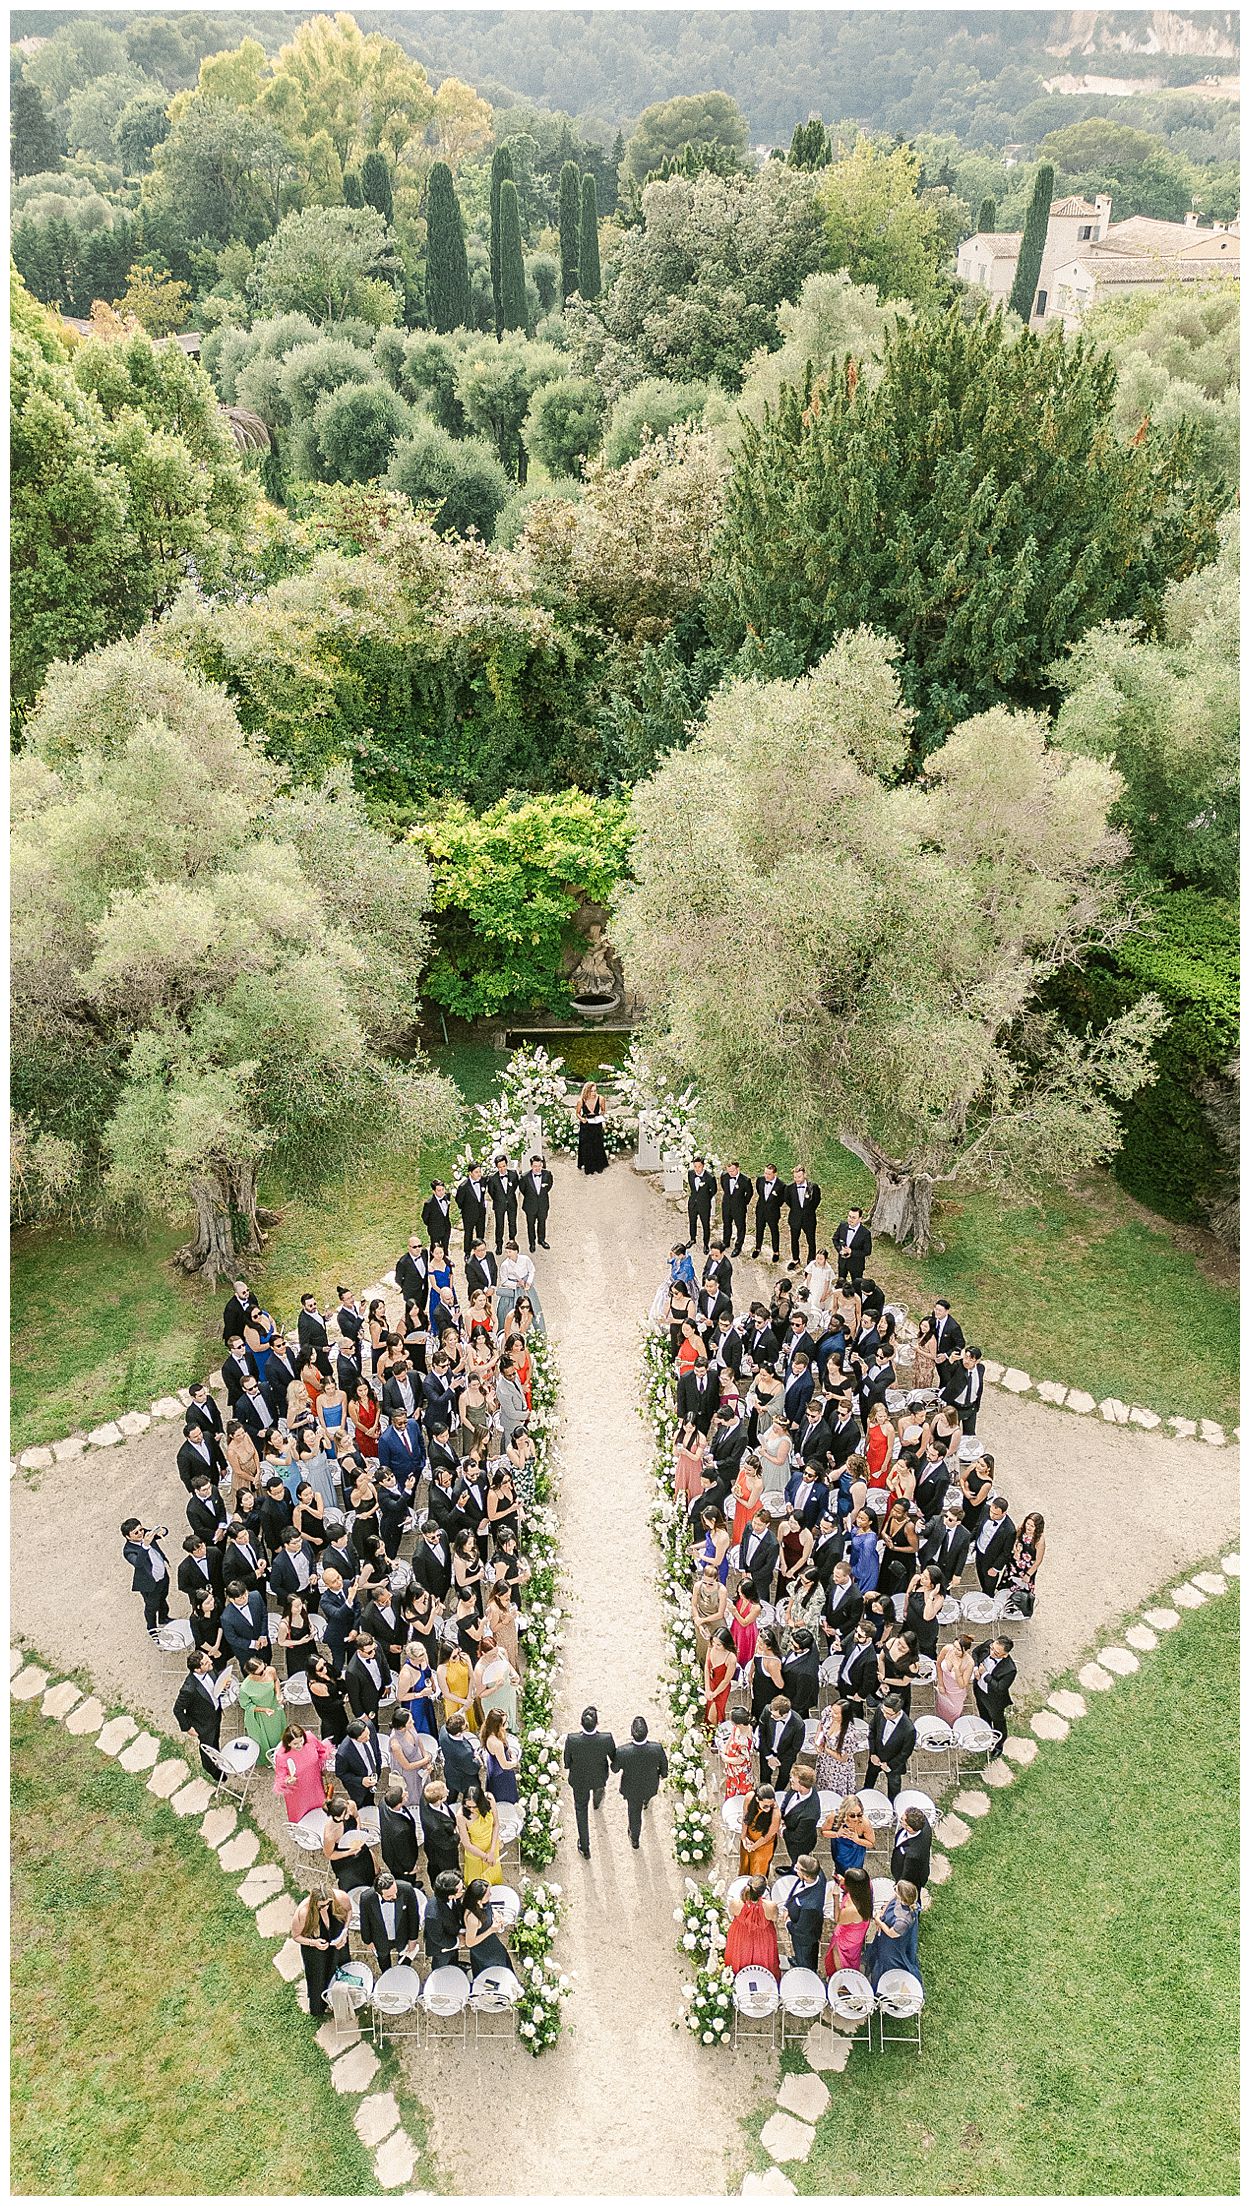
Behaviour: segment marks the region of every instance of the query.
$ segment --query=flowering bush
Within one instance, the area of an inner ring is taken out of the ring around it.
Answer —
[[[692,1982],[683,1987],[683,1996],[687,2003],[685,2019],[687,2028],[706,2046],[731,2042],[733,2008],[732,2000],[733,1974],[722,1962],[699,1969]]]
[[[614,1080],[615,1091],[636,1118],[640,1135],[653,1141],[663,1158],[674,1157],[686,1168],[696,1153],[702,1153],[714,1172],[720,1170],[720,1160],[710,1155],[703,1130],[701,1098],[690,1084],[679,1090],[649,1062],[636,1042],[632,1042]]]
[[[524,1577],[519,1631],[524,1643],[525,1665],[520,1711],[522,1750],[518,1787],[524,1818],[520,1847],[522,1859],[532,1868],[544,1868],[552,1861],[562,1832],[563,1773],[559,1739],[551,1728],[555,1702],[555,1684],[563,1638],[557,1562],[557,1519],[554,1503],[558,1454],[556,1442],[558,1375],[553,1348],[547,1334],[530,1334],[529,1345],[533,1368],[530,1430],[536,1452],[524,1485],[525,1510],[520,1521],[520,1545]]]
[[[702,1865],[715,1855],[715,1827],[708,1786],[703,1673],[690,1606],[691,1562],[685,1512],[672,1493],[672,1457],[677,1424],[672,1360],[666,1328],[644,1333],[642,1367],[643,1413],[651,1427],[654,1443],[653,1473],[657,1494],[649,1517],[660,1552],[658,1588],[665,1616],[669,1653],[665,1674],[671,1722],[670,1784],[674,1798],[674,1851],[683,1867]]]
[[[563,2026],[562,2003],[570,1988],[570,1978],[551,1966],[550,1955],[562,1914],[562,1893],[559,1884],[527,1879],[520,1890],[521,1912],[510,1936],[523,1989],[518,2006],[518,2034],[534,2056],[556,2044]]]

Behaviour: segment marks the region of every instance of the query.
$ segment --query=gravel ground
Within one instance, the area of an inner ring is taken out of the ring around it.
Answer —
[[[432,2117],[431,2148],[459,2191],[500,2195],[722,2194],[737,2165],[737,2119],[761,2098],[773,2062],[754,2052],[713,2060],[672,2027],[679,1987],[673,1915],[680,1889],[663,1798],[651,1812],[640,1853],[628,1847],[623,1804],[613,1786],[592,1828],[592,1862],[578,1859],[571,1829],[553,1870],[569,1900],[558,1960],[576,1980],[562,2044],[535,2064],[510,2042],[437,2066],[412,2053],[412,2084]],[[559,1721],[570,1725],[589,1699],[619,1738],[639,1712],[661,1733],[662,1622],[654,1591],[646,1430],[637,1412],[639,1329],[681,1215],[624,1162],[586,1182],[566,1163],[557,1166],[550,1256],[540,1255],[539,1287],[561,1361],[565,1461],[561,1486],[562,1554],[570,1600]],[[1016,1520],[1031,1506],[1046,1514],[1048,1547],[1037,1617],[1018,1631],[1016,1657],[1026,1691],[1066,1668],[1121,1615],[1236,1537],[1239,1452],[1106,1425],[989,1390],[980,1425]],[[59,1666],[85,1669],[99,1688],[167,1732],[182,1665],[152,1649],[120,1558],[119,1524],[130,1512],[171,1525],[170,1560],[176,1563],[183,1522],[182,1490],[174,1469],[176,1429],[157,1425],[139,1440],[11,1485],[13,1630]],[[257,1787],[248,1805],[272,1829],[277,1805]],[[772,1272],[740,1265],[735,1299]]]

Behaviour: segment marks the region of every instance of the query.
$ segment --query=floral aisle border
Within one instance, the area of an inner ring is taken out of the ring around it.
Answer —
[[[562,1769],[559,1739],[553,1727],[556,1682],[563,1640],[558,1561],[558,1364],[548,1335],[530,1333],[529,1346],[533,1368],[531,1414],[528,1427],[536,1449],[530,1477],[518,1481],[525,1508],[518,1545],[529,1576],[522,1590],[521,1632],[525,1643],[525,1670],[520,1703],[521,1762],[517,1784],[524,1817],[520,1841],[520,1858],[529,1870],[543,1870],[552,1862],[562,1835]],[[571,1982],[550,1960],[563,1910],[562,1887],[551,1879],[526,1878],[521,1890],[521,1913],[511,1935],[523,1992],[518,2007],[518,2035],[535,2056],[557,2043],[563,2026],[563,2004]]]
[[[658,1586],[669,1644],[665,1677],[672,1727],[669,1751],[671,1789],[674,1802],[674,1849],[678,1863],[687,1868],[711,1861],[714,1851],[714,1813],[710,1790],[704,1718],[704,1683],[690,1610],[689,1558],[684,1509],[672,1494],[672,1460],[677,1421],[671,1359],[666,1329],[647,1329],[643,1343],[642,1413],[652,1428],[655,1497],[650,1520],[660,1551]]]

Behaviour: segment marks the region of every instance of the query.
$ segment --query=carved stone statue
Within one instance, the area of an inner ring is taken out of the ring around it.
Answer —
[[[618,984],[611,967],[607,946],[604,940],[602,927],[596,922],[588,933],[586,953],[570,975],[569,984],[573,1000],[592,1002],[616,997]]]

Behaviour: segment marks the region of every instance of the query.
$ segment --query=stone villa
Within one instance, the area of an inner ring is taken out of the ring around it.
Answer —
[[[1196,213],[1179,223],[1138,216],[1113,224],[1111,197],[1101,194],[1092,204],[1075,196],[1052,202],[1031,320],[1036,328],[1058,319],[1072,329],[1095,302],[1104,298],[1239,275],[1239,225],[1200,227]],[[994,302],[1006,302],[1011,291],[1022,240],[1021,233],[977,233],[959,246],[957,276],[987,291]]]

